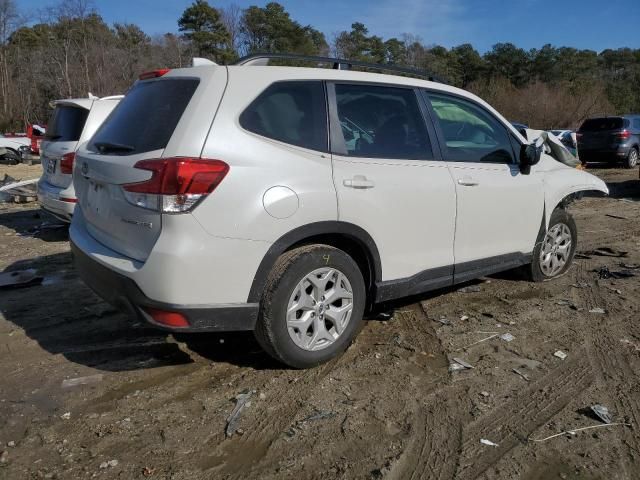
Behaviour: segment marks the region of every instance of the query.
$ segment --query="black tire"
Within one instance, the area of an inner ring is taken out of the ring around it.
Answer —
[[[637,148],[636,147],[632,147],[623,163],[625,168],[630,169],[634,168],[638,165],[639,157],[639,153]]]
[[[574,257],[578,239],[577,228],[574,219],[565,209],[557,208],[552,214],[549,222],[549,226],[547,230],[542,228],[539,234],[533,251],[531,264],[526,266],[526,272],[530,280],[537,282],[541,282],[553,279],[564,274],[570,267]],[[552,275],[545,274],[541,266],[541,253],[543,249],[546,236],[557,224],[563,224],[567,226],[571,235],[571,245],[569,251],[568,258],[562,269]]]
[[[366,291],[363,276],[356,262],[342,250],[326,245],[306,245],[289,251],[280,256],[268,277],[260,307],[259,318],[254,332],[257,340],[266,352],[279,361],[294,368],[309,368],[327,361],[341,354],[348,346],[360,330],[363,322],[362,318],[366,302]],[[303,349],[294,342],[288,331],[286,316],[289,300],[300,281],[314,270],[326,267],[336,268],[347,278],[352,288],[353,306],[351,316],[344,330],[333,343],[320,350],[312,351]]]

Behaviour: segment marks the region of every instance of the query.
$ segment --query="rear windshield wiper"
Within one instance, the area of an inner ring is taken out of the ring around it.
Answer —
[[[98,150],[102,153],[117,152],[130,152],[135,150],[135,147],[129,145],[123,144],[114,143],[106,142],[95,142],[94,144]]]
[[[45,139],[50,141],[58,139],[62,137],[62,135],[45,135]]]

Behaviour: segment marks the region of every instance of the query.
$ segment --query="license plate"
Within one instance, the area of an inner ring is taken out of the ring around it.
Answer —
[[[47,173],[52,174],[56,173],[55,172],[56,160],[50,159],[49,159],[47,163]]]

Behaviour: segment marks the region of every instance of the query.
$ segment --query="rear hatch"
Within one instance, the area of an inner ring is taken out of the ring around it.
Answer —
[[[580,149],[587,150],[593,150],[614,148],[621,138],[617,135],[625,128],[625,120],[621,117],[604,117],[602,118],[596,118],[588,119],[583,123],[578,132],[578,145]]]
[[[62,101],[56,102],[54,110],[48,124],[48,128],[41,146],[41,159],[44,180],[50,184],[62,188],[68,188],[72,182],[72,173],[63,173],[61,167],[62,156],[76,150],[91,107],[92,100],[82,99],[73,103]]]
[[[133,167],[140,161],[164,158],[168,156],[199,156],[201,151],[226,82],[226,67],[203,67],[173,71],[165,76],[137,82],[85,146],[78,152],[74,185],[87,230],[98,242],[123,255],[141,261],[146,260],[161,231],[162,215],[158,209],[143,208],[132,203],[132,196],[127,197],[122,185],[147,181],[153,176],[151,171]]]

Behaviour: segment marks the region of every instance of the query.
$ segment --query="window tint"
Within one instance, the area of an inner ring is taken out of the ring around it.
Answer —
[[[245,129],[263,136],[294,145],[314,150],[327,151],[328,142],[326,104],[323,83],[318,81],[298,81],[296,82],[279,82],[272,85],[263,92],[240,116],[240,124]]]
[[[93,147],[105,153],[115,153],[128,155],[162,149],[166,147],[179,121],[194,93],[199,83],[199,79],[174,79],[168,78],[163,80],[139,82],[131,89],[98,130],[92,139]]]
[[[60,105],[55,107],[54,111],[48,123],[48,127],[45,138],[51,141],[78,141],[84,128],[89,111],[84,108]]]
[[[624,123],[622,118],[618,117],[609,117],[605,118],[594,118],[585,120],[581,127],[580,126],[580,131],[585,132],[595,132],[600,131],[613,130],[623,128]]]
[[[483,109],[470,102],[460,99],[443,95],[430,94],[429,98],[444,136],[445,146],[443,150],[443,155],[446,160],[454,161],[504,163],[510,163],[514,162],[512,145],[505,127],[496,119]]]
[[[432,159],[433,155],[426,127],[413,90],[402,88],[362,85],[335,84],[337,111],[347,155],[352,156],[397,159]]]

